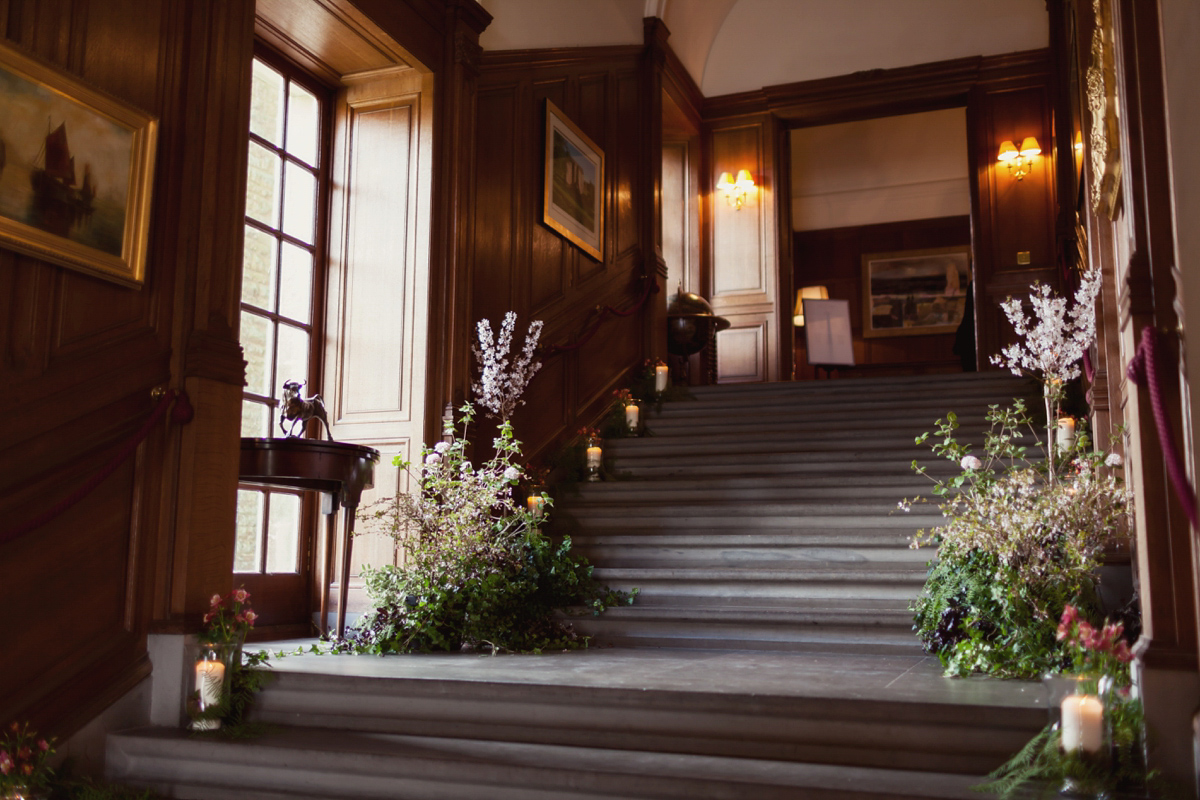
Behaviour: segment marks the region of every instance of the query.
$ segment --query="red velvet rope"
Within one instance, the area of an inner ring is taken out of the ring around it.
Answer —
[[[1156,342],[1157,336],[1153,327],[1148,326],[1143,329],[1140,343],[1127,368],[1127,375],[1136,385],[1148,387],[1159,442],[1165,459],[1169,477],[1184,512],[1193,527],[1197,527],[1197,514],[1195,492],[1188,479],[1183,462],[1176,447],[1160,392],[1159,376],[1161,366]]]
[[[541,354],[543,358],[549,358],[561,353],[579,349],[589,341],[599,329],[609,314],[621,317],[630,317],[640,310],[651,295],[658,292],[658,282],[654,276],[645,276],[644,281],[644,289],[641,297],[634,306],[627,310],[623,311],[607,305],[600,308],[600,316],[580,339],[567,345],[551,345],[545,348]]]
[[[172,389],[165,391],[151,414],[135,434],[127,440],[108,462],[74,491],[38,516],[16,527],[0,532],[0,544],[17,539],[21,536],[44,525],[61,514],[84,498],[117,469],[134,451],[166,413],[173,401],[178,400],[171,416],[173,422],[185,424],[192,419],[194,413],[185,391]]]

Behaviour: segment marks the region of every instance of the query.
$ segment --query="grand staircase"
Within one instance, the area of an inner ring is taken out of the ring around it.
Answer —
[[[983,374],[764,384],[695,388],[695,401],[666,404],[647,423],[651,435],[607,442],[610,474],[626,479],[583,484],[578,495],[559,503],[560,527],[597,568],[596,577],[616,589],[640,589],[637,604],[579,622],[577,628],[610,645],[887,654],[919,653],[908,607],[923,584],[931,551],[910,549],[911,538],[918,529],[938,526],[941,516],[935,504],[917,503],[906,513],[897,507],[902,499],[929,493],[932,483],[910,469],[916,458],[934,475],[949,476],[959,469],[913,441],[949,411],[958,413],[962,441],[982,442],[987,406],[1033,395],[1033,385],[1003,374]]]
[[[928,553],[908,549],[908,536],[938,519],[932,506],[899,513],[896,503],[929,487],[908,465],[929,453],[912,440],[948,410],[957,411],[966,431],[980,431],[985,407],[1031,391],[1027,385],[1002,376],[969,375],[704,388],[650,416],[652,436],[608,442],[611,474],[629,479],[582,485],[577,497],[561,498],[554,515],[611,586],[641,591],[634,606],[575,621],[599,645],[593,650],[528,656],[433,655],[396,657],[300,656],[275,661],[276,678],[260,696],[257,717],[273,730],[250,741],[200,740],[174,729],[150,728],[109,735],[109,776],[190,798],[839,798],[979,798],[968,788],[1022,745],[1046,721],[1040,687],[1026,683],[942,679],[937,661],[920,652],[906,607],[921,585]]]

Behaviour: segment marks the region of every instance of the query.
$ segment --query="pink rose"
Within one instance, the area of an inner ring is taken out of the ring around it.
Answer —
[[[13,766],[13,761],[7,750],[0,750],[0,774],[8,775]]]
[[[1130,663],[1133,659],[1133,655],[1127,642],[1122,639],[1117,642],[1113,651],[1116,658],[1122,663]]]
[[[245,617],[243,613],[239,613],[234,616],[233,622],[237,624],[241,624],[245,622]]]
[[[214,594],[211,599],[210,602],[211,607],[215,608],[220,606],[222,602],[222,597],[218,594]]]
[[[244,603],[250,596],[248,592],[242,588],[238,588],[233,594],[234,599],[239,603]]]
[[[44,752],[48,751],[50,746],[46,739],[39,739],[37,743],[40,750]]]
[[[1067,603],[1064,607],[1060,622],[1060,625],[1069,625],[1078,620],[1077,610],[1071,605]]]
[[[252,627],[258,615],[253,610],[247,610],[244,615],[245,621]]]

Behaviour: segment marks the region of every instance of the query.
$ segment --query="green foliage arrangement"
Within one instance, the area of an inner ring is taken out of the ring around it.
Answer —
[[[633,602],[633,595],[611,591],[594,581],[590,564],[572,552],[570,538],[557,544],[540,531],[541,520],[515,502],[513,492],[523,473],[517,468],[521,448],[507,419],[501,422],[493,446],[494,456],[477,468],[468,460],[467,430],[475,416],[470,403],[460,408],[460,434],[448,423],[443,441],[423,451],[419,469],[398,459],[396,464],[409,472],[417,490],[372,505],[362,512],[368,530],[389,534],[404,554],[404,565],[366,570],[365,582],[375,606],[337,647],[342,650],[370,653],[454,651],[466,646],[525,652],[586,646],[559,614],[560,610],[583,605],[598,613],[614,605]],[[545,509],[553,503],[544,493]]]
[[[1100,276],[1088,274],[1071,309],[1045,287],[1034,287],[1031,298],[1038,322],[1026,319],[1020,303],[1010,299],[1003,307],[1025,342],[1007,348],[1001,361],[1018,374],[1036,375],[1044,385],[1046,432],[1043,440],[1025,403],[1018,398],[1010,408],[990,407],[981,458],[957,439],[958,418],[952,413],[937,421],[936,433],[917,436],[916,444],[929,443],[934,453],[957,464],[961,471],[950,479],[934,479],[914,460],[913,469],[935,481],[933,490],[946,523],[917,533],[912,546],[936,545],[938,552],[925,585],[913,606],[916,630],[927,650],[938,655],[948,674],[961,676],[977,671],[1005,677],[1032,678],[1064,666],[1066,657],[1055,623],[1068,603],[1094,616],[1097,605],[1095,575],[1105,546],[1125,531],[1132,499],[1119,476],[1120,455],[1093,450],[1091,439],[1083,431],[1066,447],[1054,440],[1058,409],[1068,383],[1080,375],[1076,363],[1094,338],[1094,302]]]

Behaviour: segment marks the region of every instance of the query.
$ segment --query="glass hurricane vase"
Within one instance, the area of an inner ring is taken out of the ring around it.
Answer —
[[[1106,676],[1083,674],[1054,674],[1043,677],[1043,683],[1047,690],[1049,718],[1059,737],[1059,748],[1064,760],[1066,776],[1059,794],[1068,797],[1091,798],[1102,797],[1105,793],[1105,778],[1111,769],[1111,735],[1107,711],[1113,682]]]
[[[197,658],[190,673],[191,683],[187,697],[187,711],[190,721],[189,728],[198,731],[211,731],[221,728],[221,719],[228,713],[232,678],[236,661],[240,656],[240,643],[205,643],[200,645]]]

